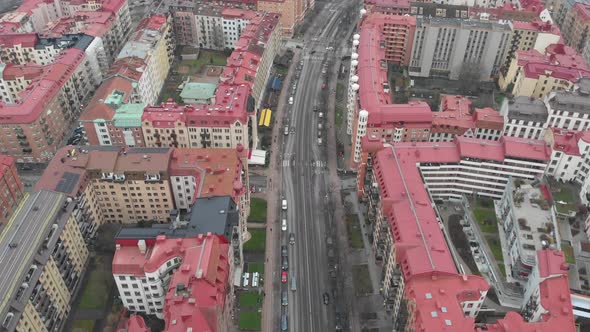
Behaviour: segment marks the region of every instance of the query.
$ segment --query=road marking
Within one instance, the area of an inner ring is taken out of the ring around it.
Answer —
[[[9,231],[10,228],[16,218],[16,217],[22,209],[30,193],[26,192],[25,193],[23,197],[20,202],[20,203],[10,219],[8,224],[5,226],[4,230],[0,236],[0,243],[2,240]]]

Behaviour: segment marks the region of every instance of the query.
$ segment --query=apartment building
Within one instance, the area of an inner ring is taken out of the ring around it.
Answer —
[[[532,100],[526,97],[517,97],[510,101],[507,108],[503,109],[501,112],[504,118],[504,126],[503,135],[507,136],[530,139],[537,140],[543,139],[549,116],[549,112],[544,102],[537,99]]]
[[[84,29],[96,22],[88,22],[84,19],[79,19],[87,15],[93,17],[97,13],[102,15],[103,19],[112,16],[108,27],[113,33],[113,41],[123,41],[125,37],[129,32],[131,24],[127,0],[106,0],[58,1],[30,0],[26,0],[14,11],[6,14],[0,18],[0,31],[2,34],[7,33],[22,33],[41,32],[63,21],[68,23],[66,25],[68,29]],[[70,31],[67,33],[84,33],[84,31]],[[71,25],[79,25],[75,27]]]
[[[262,107],[262,99],[266,90],[269,76],[275,58],[281,46],[280,23],[280,17],[272,13],[257,13],[242,30],[238,41],[234,43],[234,50],[227,59],[227,63],[219,79],[225,84],[234,85],[245,85],[249,87],[257,110]],[[256,123],[256,115],[252,119],[253,123]]]
[[[130,39],[122,48],[108,74],[108,76],[116,75],[128,78],[137,82],[137,88],[140,101],[145,104],[152,105],[156,103],[174,57],[174,42],[172,36],[171,20],[163,15],[151,15],[140,22]]]
[[[14,156],[17,162],[38,162],[47,161],[51,159],[69,126],[80,113],[80,105],[94,90],[97,79],[90,69],[91,65],[83,50],[70,48],[59,54],[51,64],[43,68],[43,73],[38,77],[31,79],[31,84],[26,86],[27,79],[23,76],[5,77],[9,80],[3,79],[0,87],[4,87],[3,95],[12,92],[11,97],[15,97],[16,91],[21,92],[18,96],[20,99],[11,104],[4,103],[0,104],[0,112],[3,116],[0,121],[3,125],[0,143],[0,152]]]
[[[508,281],[522,281],[527,280],[536,264],[537,251],[550,248],[555,249],[560,249],[560,241],[555,212],[550,201],[550,196],[546,194],[547,190],[540,181],[528,181],[509,179],[501,199],[495,202],[495,209],[501,226],[500,235],[503,250],[510,260],[504,262],[506,269],[506,276]]]
[[[555,305],[561,294],[566,294],[570,292],[568,280],[568,269],[563,252],[550,249],[548,250],[539,250],[536,254],[536,263],[529,277],[525,289],[525,294],[522,309],[523,319],[534,322],[543,320],[542,316],[548,313],[550,308]],[[564,310],[573,310],[564,303]]]
[[[383,266],[384,274],[381,290],[386,308],[392,312],[394,331],[435,331],[447,329],[455,331],[507,331],[536,329],[540,331],[551,331],[555,329],[574,330],[574,320],[568,291],[558,294],[541,287],[542,296],[552,296],[544,302],[545,314],[536,321],[525,321],[519,314],[512,312],[493,324],[481,324],[476,327],[474,321],[485,299],[489,286],[482,277],[459,274],[441,228],[430,185],[424,181],[422,166],[431,165],[430,161],[442,162],[475,157],[474,153],[479,153],[480,157],[496,159],[490,153],[505,151],[511,155],[518,155],[522,158],[545,158],[545,153],[539,151],[524,157],[520,150],[534,150],[527,147],[528,142],[509,139],[501,143],[506,147],[481,149],[480,143],[495,145],[499,143],[469,139],[457,136],[454,143],[400,143],[385,146],[379,141],[367,142],[367,152],[370,156],[365,165],[366,172],[358,172],[359,194],[369,201],[368,217],[372,225],[374,239],[373,246],[377,260]],[[533,175],[523,170],[522,176],[532,179]],[[473,175],[480,169],[474,168]]]
[[[441,101],[439,112],[432,113],[432,127],[430,133],[430,142],[448,142],[453,141],[454,137],[458,135],[477,138],[498,141],[502,135],[504,124],[504,119],[498,112],[491,108],[473,109],[471,100],[463,96],[443,95]]]
[[[455,80],[466,75],[484,81],[489,81],[497,74],[506,57],[512,34],[512,28],[509,23],[502,21],[497,22],[429,17],[417,17],[416,22],[416,30],[413,41],[408,71],[411,76],[426,77],[434,76],[447,78]]]
[[[25,193],[24,187],[16,168],[14,158],[4,155],[0,155],[0,227],[4,226],[8,221],[23,197]]]
[[[145,145],[149,147],[163,147],[170,146],[184,148],[235,148],[240,144],[244,146],[252,146],[255,139],[251,130],[254,125],[249,116],[254,110],[254,104],[249,95],[249,89],[245,86],[230,86],[221,84],[218,88],[216,95],[216,105],[205,105],[201,104],[180,106],[172,102],[163,103],[159,106],[146,107],[142,116],[142,128]]]
[[[280,14],[280,28],[282,32],[282,36],[288,38],[292,37],[297,26],[302,23],[305,17],[315,6],[315,0],[305,1],[307,0],[283,0],[279,1],[273,0],[257,0],[257,11]]]
[[[582,2],[576,2],[566,14],[561,27],[562,33],[566,44],[576,50],[577,52],[582,53],[583,49],[590,39],[588,35],[590,32],[590,3]]]
[[[82,149],[68,146],[59,150],[36,185],[37,190],[44,189],[63,193],[88,205],[88,213],[93,219],[92,227],[106,223],[136,223],[142,220],[163,222],[170,221],[170,210],[174,209],[174,200],[170,185],[168,166],[172,149],[125,148],[110,146],[86,146]]]
[[[2,266],[11,267],[0,272],[1,286],[4,299],[0,305],[0,322],[3,330],[12,331],[53,331],[62,329],[70,311],[73,297],[78,288],[85,269],[88,253],[77,221],[73,212],[77,204],[62,194],[48,191],[37,191],[25,197],[12,217],[8,227],[4,231],[5,236],[0,239],[0,247],[6,248],[0,262]]]
[[[381,0],[364,0],[363,3],[363,8],[366,12],[366,14],[374,14],[378,13],[383,14],[398,15],[402,15],[409,14],[410,10],[411,2],[408,0],[395,0],[391,1]]]
[[[541,53],[545,52],[546,48],[550,45],[559,43],[561,39],[561,33],[557,25],[549,22],[543,22],[539,20],[529,22],[517,21],[512,22],[513,30],[513,34],[505,65],[507,68],[512,60],[516,55],[516,51],[525,51],[533,49]]]
[[[505,4],[504,6],[494,7],[477,6],[469,7],[468,12],[468,17],[475,19],[482,19],[494,21],[503,20],[514,22],[532,22],[540,19],[544,22],[548,22],[552,21],[550,13],[544,9],[543,5],[537,6],[534,5],[530,7],[518,9],[520,8],[511,4]]]
[[[469,7],[465,5],[458,5],[442,4],[434,2],[412,2],[410,8],[410,15],[418,17],[430,17],[453,18],[460,18],[467,19],[469,16]]]
[[[209,233],[192,237],[178,238],[170,238],[162,235],[153,240],[144,240],[116,239],[116,249],[113,261],[112,271],[123,304],[130,312],[153,314],[167,323],[163,331],[226,331],[231,320],[228,315],[233,295],[227,289],[229,270],[228,251],[229,245],[223,237]]]
[[[523,96],[542,99],[552,91],[568,90],[572,90],[579,80],[583,78],[590,77],[590,71],[582,56],[577,53],[571,48],[562,44],[552,44],[547,47],[543,53],[533,49],[526,51],[517,51],[515,57],[511,62],[506,72],[501,72],[498,79],[498,83],[501,89],[510,91],[514,96]]]
[[[576,91],[558,91],[550,93],[545,100],[545,103],[549,113],[549,117],[547,123],[547,127],[564,129],[569,130],[583,131],[590,130],[590,119],[588,118],[590,110],[590,105],[588,97],[590,96],[590,79],[586,78],[579,80]]]
[[[553,177],[554,179],[565,182],[571,181],[579,184],[581,188],[579,193],[580,201],[584,204],[588,204],[590,200],[590,181],[589,177],[590,167],[590,157],[587,156],[590,151],[590,132],[586,131],[575,131],[552,128],[545,133],[545,140],[553,149],[552,155],[545,174]],[[554,204],[563,204],[563,202],[558,201]],[[567,212],[562,214],[568,214]]]
[[[364,17],[358,34],[354,34],[353,49],[349,81],[347,109],[347,132],[351,137],[353,148],[350,163],[353,168],[361,161],[362,154],[361,143],[364,137],[378,137],[388,142],[413,141],[427,141],[429,136],[432,118],[430,107],[425,102],[411,102],[407,104],[392,104],[392,99],[387,72],[387,61],[403,64],[407,59],[407,54],[403,46],[411,44],[414,17],[377,14],[372,14]],[[387,30],[387,35],[381,32]]]
[[[91,100],[85,108],[79,119],[79,124],[83,129],[84,136],[89,145],[107,145],[137,147],[141,147],[145,145],[143,136],[141,119],[145,104],[140,102],[139,92],[135,81],[129,79],[125,77],[115,76],[111,76],[102,83]]]

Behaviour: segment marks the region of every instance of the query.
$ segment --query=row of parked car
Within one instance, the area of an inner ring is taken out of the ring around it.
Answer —
[[[70,145],[76,145],[80,143],[82,141],[83,137],[83,127],[76,127],[78,128],[74,129],[72,136],[68,139],[67,144]]]

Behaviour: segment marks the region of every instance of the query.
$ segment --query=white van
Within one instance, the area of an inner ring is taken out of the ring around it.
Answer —
[[[293,103],[294,101],[292,96],[288,98],[290,99],[288,100],[289,104],[289,105],[293,105]]]
[[[282,210],[287,210],[287,201],[288,200],[284,199],[282,201]]]
[[[288,135],[289,133],[289,127],[287,124],[284,128],[284,135]]]

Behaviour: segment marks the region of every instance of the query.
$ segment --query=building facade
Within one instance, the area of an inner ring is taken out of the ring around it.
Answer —
[[[471,100],[462,96],[443,95],[441,99],[441,103],[439,111],[432,114],[432,126],[429,138],[430,142],[448,142],[453,141],[454,137],[458,135],[477,138],[498,141],[502,135],[504,126],[504,119],[498,112],[491,108],[477,109],[473,109]]]
[[[503,250],[506,254],[510,261],[504,262],[508,281],[526,281],[536,265],[537,251],[550,248],[555,249],[560,249],[560,240],[557,228],[557,218],[549,197],[545,197],[542,186],[539,182],[511,180],[508,183],[501,199],[495,202],[495,210],[502,228],[500,235]]]
[[[63,329],[71,307],[74,295],[79,287],[89,253],[87,249],[77,221],[73,213],[77,203],[69,200],[63,194],[46,191],[39,191],[31,194],[24,198],[19,209],[11,218],[11,223],[4,231],[8,236],[2,238],[2,247],[11,248],[1,259],[2,266],[12,266],[12,269],[5,269],[1,275],[2,281],[2,293],[6,299],[0,307],[0,315],[3,329],[10,331],[51,331]]]
[[[590,71],[585,62],[582,56],[577,53],[573,49],[562,44],[552,44],[547,47],[543,53],[533,49],[526,51],[517,51],[506,72],[502,71],[498,79],[498,83],[501,89],[510,91],[514,96],[523,96],[542,99],[552,91],[569,90],[573,90],[575,86],[581,79],[590,77]]]
[[[475,326],[475,319],[490,287],[483,278],[469,275],[459,275],[443,234],[433,200],[441,196],[432,192],[432,187],[423,176],[424,168],[432,165],[431,160],[438,163],[461,159],[471,161],[478,154],[485,158],[492,158],[492,150],[509,153],[505,160],[516,158],[541,161],[547,159],[546,151],[531,149],[526,141],[510,139],[499,143],[465,138],[457,136],[454,143],[401,143],[383,146],[381,142],[367,142],[367,150],[370,157],[365,164],[366,172],[359,172],[359,195],[369,201],[368,219],[373,231],[373,247],[377,261],[384,269],[384,278],[380,289],[387,309],[391,312],[395,331],[406,331],[413,330],[436,331],[450,328],[454,331],[506,331],[534,329],[549,331],[556,329],[574,329],[574,322],[566,277],[561,294],[541,288],[542,296],[552,298],[544,303],[544,314],[536,320],[531,319],[526,321],[516,313],[512,312],[495,323]],[[526,164],[518,175],[531,180],[538,172],[531,172]],[[479,146],[483,144],[498,144],[496,148]],[[480,168],[473,167],[473,175],[480,174]],[[512,176],[512,166],[503,176]],[[486,191],[471,191],[488,196]]]
[[[228,242],[222,237],[210,234],[181,238],[168,238],[162,235],[153,240],[143,240],[117,239],[112,271],[123,304],[130,312],[154,315],[166,322],[165,331],[187,330],[202,331],[226,331],[228,322],[226,306],[231,307],[232,296],[226,289],[229,275]]]
[[[436,76],[448,78],[454,80],[464,77],[472,77],[477,80],[488,81],[496,76],[507,55],[512,35],[512,28],[509,23],[471,20],[423,17],[416,20],[416,31],[413,42],[408,72],[411,76],[426,77]]]
[[[0,155],[0,225],[5,225],[8,221],[25,194],[24,187],[16,168],[14,158],[10,157],[11,156]]]
[[[590,39],[589,32],[590,34],[590,3],[576,2],[566,14],[561,27],[563,36],[566,43],[578,52],[582,53],[583,49]]]

